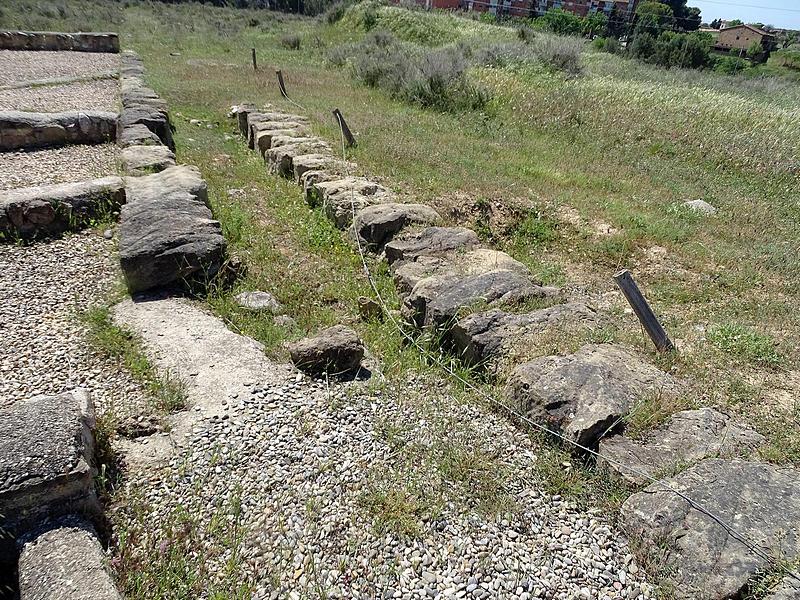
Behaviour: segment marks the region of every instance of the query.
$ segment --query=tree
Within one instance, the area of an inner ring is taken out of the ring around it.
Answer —
[[[664,29],[671,29],[674,21],[674,16],[671,8],[665,4],[657,1],[649,0],[641,3],[636,10],[636,34],[643,33],[647,33],[656,38]]]
[[[584,36],[591,38],[602,33],[606,27],[608,19],[602,12],[593,12],[582,19],[582,32]]]
[[[721,20],[719,19],[714,19],[710,24],[710,28],[714,29],[718,29],[717,30],[721,28]]]
[[[730,21],[728,21],[728,27],[730,27],[744,24],[742,20],[738,19],[734,19]]]
[[[688,7],[685,12],[685,15],[679,23],[682,28],[687,31],[695,31],[700,28],[701,22],[701,10],[696,7]]]
[[[758,41],[754,41],[747,49],[747,57],[752,60],[754,60],[760,56],[763,52],[763,47]]]
[[[554,8],[549,10],[537,20],[548,30],[561,35],[580,35],[583,31],[583,26],[582,19],[573,13],[560,9]]]

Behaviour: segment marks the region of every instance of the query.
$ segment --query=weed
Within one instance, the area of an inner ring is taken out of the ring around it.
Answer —
[[[784,361],[776,343],[769,335],[761,333],[743,325],[735,323],[729,323],[713,327],[708,333],[708,340],[719,349],[740,359],[741,360],[774,368],[780,366]]]

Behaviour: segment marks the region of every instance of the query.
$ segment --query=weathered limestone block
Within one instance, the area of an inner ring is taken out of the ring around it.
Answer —
[[[20,600],[122,600],[106,567],[107,560],[93,527],[87,522],[72,518],[54,524],[50,528],[40,532],[23,544],[19,559],[19,582]]]
[[[120,155],[124,173],[131,175],[140,175],[162,171],[167,168],[176,164],[176,158],[174,153],[168,148],[162,145],[144,145],[140,146],[129,146],[123,149]]]
[[[468,365],[483,365],[510,353],[524,354],[524,347],[547,335],[557,329],[561,330],[569,328],[593,328],[599,324],[598,312],[585,303],[576,301],[552,306],[528,313],[510,313],[497,309],[472,314],[458,321],[450,331],[450,340],[457,355]]]
[[[304,116],[272,112],[249,111],[245,113],[246,124],[246,128],[243,134],[247,139],[249,149],[254,149],[254,139],[256,130],[256,126],[260,123],[269,123],[274,125],[276,123],[291,123],[307,125],[308,119]]]
[[[438,256],[448,253],[458,251],[464,252],[475,249],[480,245],[480,241],[476,233],[470,229],[462,227],[428,227],[421,231],[399,237],[388,243],[385,248],[386,261],[391,264],[397,261],[404,261],[413,260],[421,256]]]
[[[428,277],[418,282],[404,300],[401,311],[404,318],[420,327],[432,327],[449,332],[461,314],[480,308],[504,306],[518,304],[529,300],[543,298],[554,295],[555,291],[544,287],[530,277],[529,273],[509,270],[492,270],[466,275],[448,274]]]
[[[352,232],[369,251],[380,252],[386,244],[397,234],[407,227],[413,225],[428,225],[436,223],[441,218],[435,210],[425,205],[419,204],[406,204],[389,202],[371,205],[358,212],[353,221]]]
[[[75,390],[54,396],[39,396],[0,411],[0,530],[17,537],[45,518],[54,518],[67,514],[83,511],[93,516],[100,514],[100,507],[94,490],[93,473],[95,416],[92,402],[87,390]],[[0,540],[0,558],[13,551],[12,540]]]
[[[475,275],[486,272],[502,270],[514,271],[529,276],[529,271],[525,265],[503,252],[484,248],[478,248],[466,252],[456,251],[444,253],[443,255],[421,255],[412,260],[393,262],[390,267],[396,286],[401,297],[406,298],[418,283],[424,279],[457,276]],[[432,279],[429,284],[434,284]]]
[[[752,461],[709,458],[672,477],[656,482],[626,500],[621,509],[622,523],[629,537],[640,540],[639,548],[645,559],[663,565],[666,579],[673,584],[674,598],[689,600],[721,600],[741,597],[750,579],[769,568],[770,564],[763,554],[792,562],[800,552],[798,525],[800,521],[800,472],[793,468]],[[732,535],[715,519],[694,507],[675,491],[689,498],[723,522],[732,526],[737,535]],[[752,551],[741,541],[742,537],[761,549],[761,554]]]
[[[127,203],[121,211],[119,234],[120,263],[130,292],[134,293],[158,287],[179,284],[190,278],[206,282],[215,275],[223,263],[226,247],[219,222],[213,219],[208,203],[206,184],[195,167],[174,166],[154,175],[126,178]]]
[[[278,137],[289,137],[298,138],[308,136],[309,130],[303,126],[291,127],[287,126],[295,124],[291,123],[260,123],[255,126],[256,130],[253,137],[254,149],[257,149],[262,157],[272,146],[272,139]]]
[[[161,141],[165,145],[173,151],[175,150],[172,132],[172,128],[168,114],[156,107],[141,103],[135,103],[128,106],[124,106],[119,118],[118,131],[121,133],[125,129],[133,125],[143,125],[155,134]]]
[[[118,34],[109,32],[74,33],[32,31],[0,31],[0,50],[57,51],[68,51],[114,53],[119,53],[119,43]]]
[[[576,353],[565,356],[545,356],[517,366],[509,376],[506,391],[510,403],[514,408],[534,421],[543,425],[586,447],[593,448],[602,437],[621,424],[621,419],[648,395],[658,394],[667,397],[674,397],[679,391],[679,386],[673,378],[621,347],[609,344],[583,346]]]
[[[344,374],[358,369],[364,354],[364,344],[352,329],[338,325],[323,330],[314,336],[300,340],[289,345],[289,350],[292,361],[299,368],[314,373]]]
[[[727,416],[711,408],[704,408],[697,410],[688,410],[675,413],[663,427],[651,432],[642,440],[634,440],[619,435],[600,440],[598,464],[616,474],[630,484],[643,485],[650,482],[649,477],[660,477],[677,468],[710,457],[747,457],[759,446],[765,442],[765,438],[753,430],[739,425]]]
[[[30,238],[39,235],[52,235],[84,226],[93,218],[119,208],[125,201],[125,191],[122,179],[114,176],[76,183],[57,184],[0,191],[0,233],[15,237]]]
[[[257,290],[258,291],[247,291],[237,294],[234,299],[239,306],[246,309],[256,311],[265,311],[274,314],[281,314],[284,310],[282,305],[271,293]]]
[[[144,125],[140,124],[135,124],[120,130],[117,142],[121,148],[126,148],[129,146],[149,146],[162,144],[160,138]]]
[[[298,143],[288,144],[275,148],[270,148],[265,155],[265,160],[270,166],[272,172],[288,178],[296,177],[294,167],[294,158],[304,155],[312,154],[316,156],[330,151],[328,145],[323,142],[309,142],[307,143]]]
[[[330,180],[341,178],[344,173],[354,171],[356,166],[352,163],[343,161],[335,158],[329,154],[325,153],[312,153],[295,156],[292,161],[293,175],[296,182],[303,187],[304,191],[315,181]]]
[[[305,189],[305,196],[307,204],[313,208],[341,197],[347,197],[351,194],[356,194],[364,196],[376,196],[389,199],[392,194],[379,184],[363,177],[344,177],[340,178],[314,182]]]
[[[8,151],[26,148],[36,148],[69,144],[98,144],[115,140],[117,129],[117,114],[100,111],[72,111],[56,113],[41,113],[10,111],[2,111],[0,115],[0,151]]]

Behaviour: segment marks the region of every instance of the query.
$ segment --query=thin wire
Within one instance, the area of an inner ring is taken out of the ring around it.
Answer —
[[[775,564],[775,559],[755,543],[749,541],[744,535],[739,533],[713,513],[683,493],[646,473],[608,457],[603,457],[597,452],[545,426],[535,422],[526,416],[461,376],[437,356],[424,347],[401,326],[389,309],[375,283],[366,260],[359,233],[354,227],[354,234],[363,270],[371,288],[386,315],[400,334],[423,354],[433,361],[450,376],[486,400],[541,432],[551,435],[593,456],[623,469],[627,470],[663,487],[663,491],[673,492],[684,500],[693,508],[715,521],[735,539],[769,564]],[[337,114],[341,138],[343,159],[346,164],[346,152],[345,137],[341,121]],[[352,186],[350,190],[351,209],[354,224],[356,214]],[[800,575],[789,570],[788,575],[800,581]]]

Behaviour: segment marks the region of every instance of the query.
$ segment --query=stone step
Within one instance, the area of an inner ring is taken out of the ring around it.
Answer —
[[[476,233],[470,229],[462,227],[428,227],[420,231],[407,234],[398,237],[387,244],[385,248],[385,258],[390,265],[398,261],[404,261],[415,260],[421,256],[440,256],[453,252],[466,252],[481,246],[480,241]]]
[[[130,294],[165,286],[184,285],[189,279],[207,283],[220,270],[225,257],[226,245],[219,222],[213,219],[208,203],[206,184],[196,167],[174,166],[155,174],[125,179],[127,203],[121,211],[119,231],[119,252],[121,266]]]
[[[14,553],[13,540],[38,525],[41,521],[75,513],[86,513],[95,518],[102,513],[94,488],[94,437],[95,419],[93,403],[86,390],[74,390],[54,396],[39,396],[0,410],[0,529],[11,536],[0,541],[0,560],[6,563],[10,554]]]
[[[9,238],[19,237],[30,238],[42,235],[51,235],[81,228],[89,223],[93,218],[118,209],[127,200],[122,178],[113,176],[76,183],[57,184],[0,191],[0,233]]]
[[[92,524],[75,518],[52,524],[50,528],[31,536],[22,545],[18,566],[20,600],[122,600],[106,566],[107,560]]]
[[[73,33],[32,31],[0,31],[0,50],[55,51],[97,52],[108,53],[118,53],[120,48],[118,34],[110,32]]]
[[[115,140],[117,136],[117,126],[118,114],[101,111],[70,111],[54,113],[42,113],[11,111],[2,111],[0,115],[0,151],[11,151],[21,149],[38,148],[71,144],[100,144]]]
[[[257,149],[262,157],[272,146],[272,142],[273,138],[281,136],[286,137],[299,137],[308,136],[310,132],[308,128],[298,123],[290,122],[279,123],[277,122],[265,122],[263,123],[258,123],[253,137],[253,149]]]
[[[475,313],[459,320],[450,331],[450,342],[456,355],[469,366],[486,366],[491,362],[498,362],[509,354],[517,358],[524,357],[526,347],[534,346],[537,342],[557,331],[592,330],[601,324],[598,312],[583,302],[574,301],[560,304],[527,313],[510,313],[497,309]]]
[[[330,148],[326,143],[319,141],[312,141],[310,142],[292,143],[277,147],[273,147],[268,150],[265,155],[265,160],[270,166],[270,171],[287,178],[294,178],[297,182],[303,171],[297,172],[294,166],[294,158],[306,155],[314,155],[322,162],[334,160],[330,153]]]
[[[620,508],[622,525],[630,537],[638,540],[638,552],[644,564],[657,564],[675,598],[680,600],[740,598],[754,578],[771,571],[773,565],[764,555],[790,563],[800,557],[800,471],[790,467],[737,459],[708,458],[671,477],[662,480],[629,497]],[[709,511],[714,517],[705,514],[672,490],[676,490]],[[762,553],[754,552],[740,540],[739,535],[760,548]],[[719,521],[730,525],[738,535],[732,535]]]
[[[677,397],[682,388],[676,380],[623,347],[611,344],[584,345],[576,353],[565,356],[545,356],[517,366],[510,374],[506,387],[506,396],[514,409],[537,423],[565,436],[569,440],[592,449],[596,447],[600,439],[622,426],[622,420],[640,402],[652,395],[658,395],[666,399]]]
[[[664,426],[649,432],[643,440],[633,440],[620,434],[600,440],[598,465],[634,485],[648,485],[651,481],[648,477],[659,477],[708,457],[747,458],[767,440],[752,429],[737,424],[728,416],[710,408],[702,408],[697,410],[686,410],[675,413]]]
[[[134,124],[119,130],[117,144],[123,149],[129,146],[158,145],[162,144],[161,139],[143,124]]]

